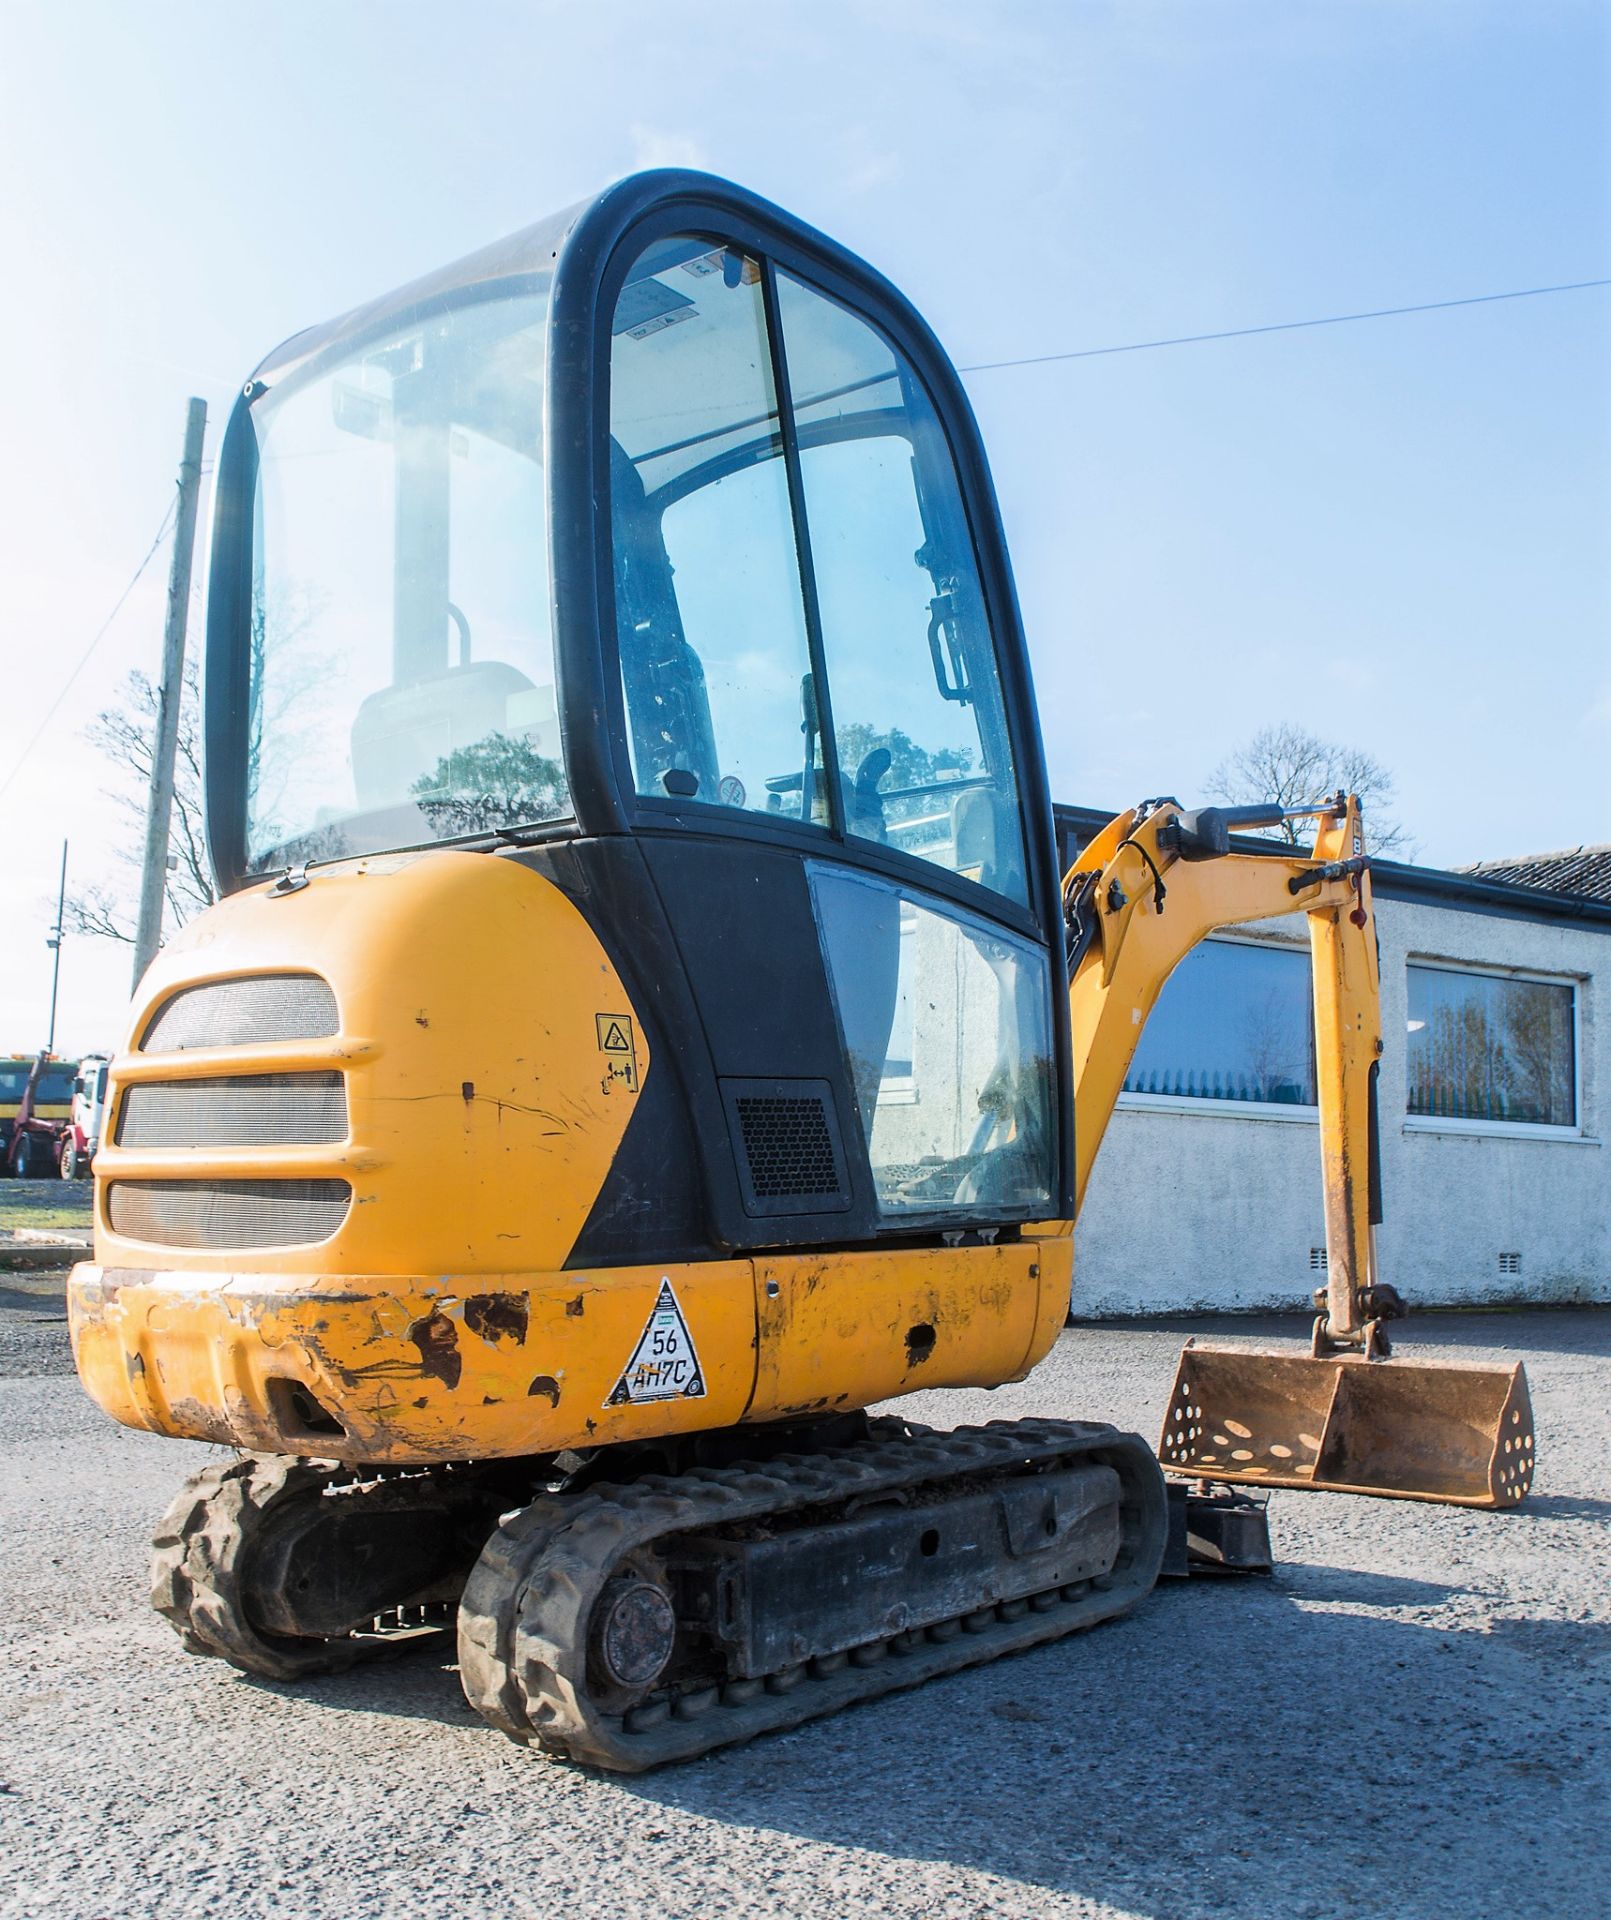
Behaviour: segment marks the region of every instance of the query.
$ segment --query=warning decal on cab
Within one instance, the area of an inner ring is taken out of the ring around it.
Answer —
[[[668,1278],[663,1278],[646,1326],[606,1405],[640,1404],[682,1397],[705,1397],[706,1390],[692,1338]]]
[[[630,1090],[636,1091],[638,1082],[632,1018],[626,1015],[595,1013],[595,1023],[598,1049],[605,1056],[606,1092],[610,1080],[622,1081]]]

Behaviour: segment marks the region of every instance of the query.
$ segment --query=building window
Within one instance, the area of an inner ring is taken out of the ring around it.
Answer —
[[[1123,1088],[1126,1094],[1312,1109],[1317,1100],[1309,959],[1302,950],[1221,939],[1205,941],[1185,957],[1168,981],[1145,1028]]]
[[[1487,1123],[1576,1127],[1576,993],[1572,983],[1468,971],[1413,961],[1408,966],[1408,1113],[1413,1116]]]

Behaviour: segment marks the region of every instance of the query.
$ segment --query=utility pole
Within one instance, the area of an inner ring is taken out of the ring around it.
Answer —
[[[64,838],[62,851],[57,912],[53,931],[46,943],[53,952],[53,967],[47,1052],[54,1052],[65,895],[65,879],[67,867],[68,843]]]
[[[186,632],[206,409],[202,399],[189,399],[184,446],[179,472],[177,507],[164,634],[163,657],[153,750],[132,987],[135,991],[160,944],[165,892],[174,773],[183,682]]]

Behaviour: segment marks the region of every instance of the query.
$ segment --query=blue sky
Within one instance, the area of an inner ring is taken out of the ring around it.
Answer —
[[[286,335],[648,164],[701,164],[774,197],[864,254],[911,294],[961,364],[1611,275],[1611,12],[1572,0],[1134,0],[1127,5],[667,0],[652,5],[193,4],[0,3],[1,363],[0,610],[8,743],[21,747],[122,588],[165,511],[189,392],[223,413],[234,385]],[[1058,797],[1113,806],[1159,790],[1195,797],[1221,756],[1265,721],[1293,718],[1374,753],[1396,772],[1402,813],[1430,861],[1448,863],[1611,838],[1611,359],[1611,290],[970,376],[1008,522]],[[50,980],[43,936],[63,831],[80,880],[106,868],[112,824],[81,728],[129,664],[156,662],[164,583],[159,565],[133,595],[8,795],[0,867],[0,1052],[41,1039]],[[65,955],[62,1041],[72,1049],[117,1041],[129,960],[80,940]]]

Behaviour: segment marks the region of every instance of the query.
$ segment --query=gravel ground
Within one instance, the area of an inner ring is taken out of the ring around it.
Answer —
[[[1519,1513],[1497,1516],[1409,1503],[1275,1493],[1276,1577],[1164,1587],[1135,1615],[1081,1637],[642,1780],[599,1778],[542,1761],[482,1726],[463,1703],[452,1668],[431,1654],[289,1690],[186,1656],[143,1596],[147,1534],[183,1476],[218,1450],[126,1433],[103,1420],[69,1376],[58,1283],[9,1277],[0,1299],[0,1561],[12,1677],[0,1707],[0,1915],[317,1917],[692,1916],[1147,1916],[1152,1920],[1582,1916],[1603,1908],[1611,1782],[1608,1728],[1611,1315],[1587,1312],[1423,1318],[1403,1345],[1448,1359],[1528,1360],[1540,1435],[1539,1491]],[[1290,1342],[1295,1321],[1071,1329],[1033,1380],[992,1395],[934,1394],[906,1404],[935,1424],[1032,1412],[1101,1415],[1155,1433],[1182,1331]]]

